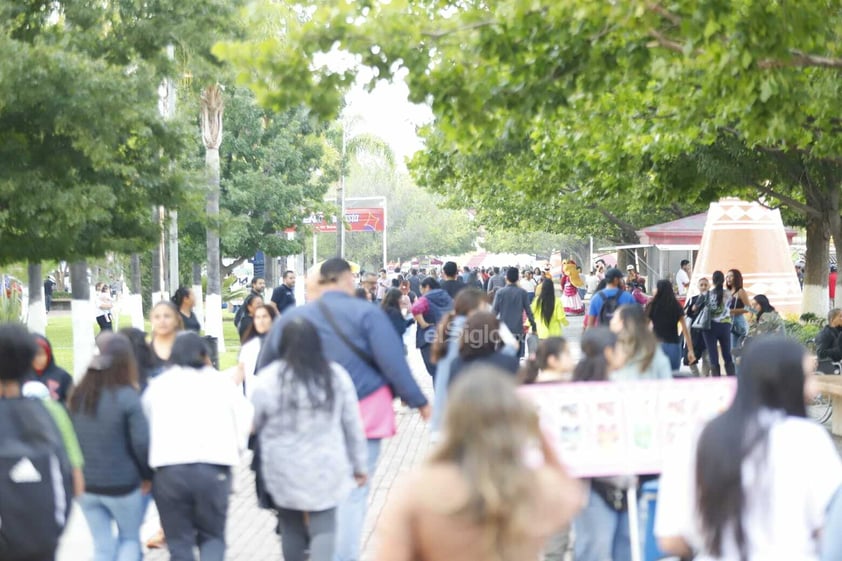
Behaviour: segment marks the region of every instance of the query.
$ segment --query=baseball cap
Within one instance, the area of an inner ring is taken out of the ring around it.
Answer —
[[[634,270],[635,268],[635,266],[631,264],[628,264],[626,268],[627,272],[629,270]]]
[[[606,282],[612,282],[618,279],[624,278],[622,273],[617,267],[613,267],[608,269],[605,273],[605,278]]]

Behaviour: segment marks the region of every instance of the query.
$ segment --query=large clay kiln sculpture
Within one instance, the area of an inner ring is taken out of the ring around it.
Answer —
[[[750,297],[757,294],[765,294],[776,309],[783,315],[793,314],[800,315],[802,296],[780,212],[765,207],[755,202],[747,202],[734,198],[724,198],[710,206],[698,256],[694,265],[691,283],[691,294],[697,293],[697,280],[702,277],[710,278],[715,269],[724,273],[731,269],[739,269],[743,275],[745,289]]]

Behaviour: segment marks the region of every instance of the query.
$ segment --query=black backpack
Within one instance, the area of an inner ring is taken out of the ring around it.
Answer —
[[[607,327],[619,306],[619,299],[622,292],[620,288],[613,296],[606,296],[604,290],[599,293],[601,295],[602,303],[598,316],[598,325]]]
[[[0,399],[0,560],[7,561],[39,558],[52,559],[66,524],[73,498],[71,469],[59,430],[45,406],[37,400],[23,398],[19,399]]]

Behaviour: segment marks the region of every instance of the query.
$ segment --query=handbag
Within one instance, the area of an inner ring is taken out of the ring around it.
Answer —
[[[693,321],[691,327],[693,329],[706,330],[704,331],[710,330],[711,319],[711,315],[710,308],[707,301],[705,299],[703,307],[699,311],[696,317]]]

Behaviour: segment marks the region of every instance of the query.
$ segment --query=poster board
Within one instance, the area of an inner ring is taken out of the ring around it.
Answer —
[[[660,473],[666,455],[678,439],[687,438],[691,430],[728,408],[736,391],[736,378],[709,378],[620,382],[603,382],[540,384],[520,387],[522,394],[537,405],[543,428],[553,440],[562,462],[574,477],[589,477]]]

